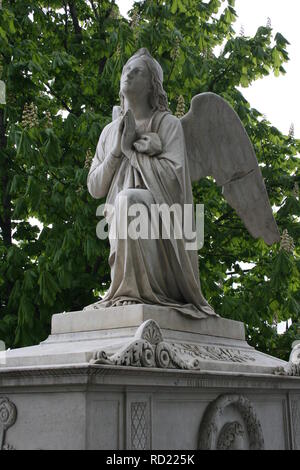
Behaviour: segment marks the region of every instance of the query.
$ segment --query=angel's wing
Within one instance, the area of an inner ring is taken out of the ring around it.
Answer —
[[[190,110],[181,120],[185,136],[191,178],[193,183],[206,176],[213,176],[217,184],[223,187],[223,194],[227,201],[236,211],[250,233],[255,238],[262,237],[268,245],[280,240],[280,235],[272,211],[265,186],[253,147],[245,130],[238,116],[231,106],[221,97],[213,93],[204,93],[195,96],[192,100]]]

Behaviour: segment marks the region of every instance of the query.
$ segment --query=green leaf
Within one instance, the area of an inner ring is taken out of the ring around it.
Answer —
[[[281,63],[281,58],[278,50],[276,49],[274,49],[272,53],[272,56],[275,68],[276,67],[280,67]]]
[[[13,214],[13,218],[16,219],[24,218],[26,216],[27,210],[26,202],[24,197],[19,197],[16,201],[15,208]]]
[[[280,33],[277,33],[275,36],[275,41],[276,41],[278,45],[285,47],[286,45],[290,45],[290,44],[286,38]]]
[[[0,27],[0,37],[2,37],[2,39],[7,40],[7,36],[6,33],[3,28]]]
[[[33,290],[36,288],[37,284],[37,275],[33,270],[29,269],[24,273],[24,275],[23,288],[27,291]]]
[[[174,14],[176,13],[178,8],[179,8],[178,1],[179,0],[172,0],[171,13]]]
[[[240,81],[241,85],[246,88],[247,87],[249,86],[249,79],[247,75],[242,75]]]
[[[47,131],[48,138],[45,145],[44,150],[45,157],[47,161],[51,163],[55,162],[60,158],[61,154],[61,150],[59,140],[52,130],[51,129],[47,129],[46,133]]]
[[[59,291],[59,287],[51,273],[46,271],[42,271],[38,280],[38,283],[40,287],[40,294],[45,304],[47,304],[50,306],[54,304],[56,297],[56,296]]]

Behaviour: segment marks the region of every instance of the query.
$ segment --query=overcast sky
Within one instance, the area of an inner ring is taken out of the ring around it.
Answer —
[[[285,36],[291,44],[288,49],[290,57],[289,63],[285,65],[286,75],[275,78],[274,76],[266,77],[257,81],[247,89],[242,89],[242,92],[249,101],[251,105],[267,116],[271,123],[277,127],[284,133],[288,133],[292,121],[295,126],[295,136],[300,138],[300,114],[299,110],[300,100],[300,0],[249,0],[236,0],[236,9],[238,17],[234,27],[237,32],[239,32],[243,24],[245,35],[253,36],[259,26],[266,25],[268,16],[270,17],[274,33],[279,32]],[[121,13],[125,15],[134,3],[132,0],[117,0]]]

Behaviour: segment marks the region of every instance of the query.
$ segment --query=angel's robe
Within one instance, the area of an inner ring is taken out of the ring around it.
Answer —
[[[120,196],[125,196],[129,207],[133,203],[143,203],[148,209],[149,217],[151,204],[166,204],[170,207],[176,203],[184,209],[184,204],[193,204],[191,181],[188,167],[183,130],[179,119],[169,113],[156,111],[149,122],[146,131],[157,133],[162,143],[162,154],[151,156],[131,150],[129,157],[123,155],[119,158],[112,155],[111,151],[115,147],[120,119],[115,120],[105,127],[100,137],[88,177],[88,189],[93,198],[106,197],[106,203],[115,206],[116,224],[123,210],[120,206],[125,199]],[[109,262],[111,270],[111,285],[103,299],[90,307],[97,308],[114,306],[118,301],[133,301],[139,303],[172,307],[184,314],[197,318],[204,318],[210,315],[216,315],[212,308],[205,299],[201,291],[198,269],[198,258],[196,250],[186,250],[185,240],[172,237],[168,239],[130,239],[110,238],[110,251]]]

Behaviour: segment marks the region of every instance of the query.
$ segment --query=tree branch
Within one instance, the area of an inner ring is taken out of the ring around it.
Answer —
[[[237,272],[238,271],[227,272],[225,273],[226,275],[227,276],[240,275],[251,271],[253,268],[249,269],[247,269],[243,270],[242,268],[242,270]]]
[[[99,25],[99,35],[101,39],[105,40],[105,36],[106,34],[104,26],[105,23],[109,17],[113,9],[114,3],[115,2],[113,2],[106,12],[102,20],[100,22],[100,18],[97,12],[97,17]],[[99,76],[101,76],[104,70],[107,61],[107,57],[103,57],[99,60],[98,71]],[[90,0],[91,4],[94,6],[93,0],[92,0]],[[109,58],[114,54],[112,52]],[[96,7],[95,6],[92,8],[94,9]],[[96,11],[95,14],[96,16]]]
[[[60,101],[64,108],[70,113],[72,113],[72,110],[67,104],[64,100],[64,99],[57,95],[57,93],[53,91],[52,87],[48,84],[44,83],[45,86],[48,87],[49,90],[52,95],[59,101]]]
[[[93,0],[89,0],[91,5],[94,12],[95,17],[98,21],[99,19],[99,15],[94,3]]]
[[[78,42],[81,42],[82,38],[82,31],[79,23],[76,6],[74,0],[72,0],[68,2],[70,12],[74,28],[75,32]]]
[[[168,77],[166,81],[165,89],[168,86],[170,79],[175,67],[176,60],[174,58],[170,69],[170,71]]]
[[[65,0],[63,0],[65,13],[65,31],[64,46],[66,51],[68,52],[68,13],[67,4]]]

